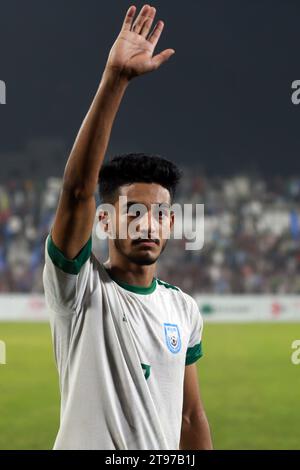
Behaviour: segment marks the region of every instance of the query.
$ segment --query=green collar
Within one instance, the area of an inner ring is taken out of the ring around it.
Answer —
[[[120,280],[113,277],[107,268],[105,268],[110,277],[119,285],[125,289],[132,292],[139,294],[144,294],[142,295],[151,294],[156,289],[157,281],[155,277],[153,278],[152,283],[148,287],[132,285]]]

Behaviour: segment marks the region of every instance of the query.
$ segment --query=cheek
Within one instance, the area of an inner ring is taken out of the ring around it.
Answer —
[[[160,235],[163,239],[168,238],[166,239],[170,238],[171,228],[171,222],[170,218],[166,218],[162,220],[160,224]]]
[[[116,232],[119,237],[120,232],[122,234],[126,234],[127,232],[128,226],[128,222],[127,217],[117,217],[116,220]]]
[[[131,252],[131,248],[130,243],[127,239],[120,239],[117,237],[114,241],[115,248],[119,251],[125,254],[129,254]]]

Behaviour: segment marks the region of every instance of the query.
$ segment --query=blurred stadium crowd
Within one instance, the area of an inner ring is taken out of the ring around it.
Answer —
[[[185,240],[170,240],[159,264],[158,276],[169,283],[177,285],[191,294],[200,293],[224,294],[229,293],[265,293],[296,294],[300,293],[300,225],[299,221],[300,177],[272,177],[264,178],[258,175],[243,174],[229,177],[208,177],[190,168],[185,168],[184,177],[176,199],[180,203],[204,204],[205,212],[205,239],[203,249],[196,251],[185,251]],[[29,179],[11,179],[0,186],[0,292],[43,292],[42,275],[44,256],[44,242],[52,222],[61,186],[61,180],[57,178],[38,179],[33,176]],[[99,242],[94,247],[95,254],[104,262],[105,242]]]

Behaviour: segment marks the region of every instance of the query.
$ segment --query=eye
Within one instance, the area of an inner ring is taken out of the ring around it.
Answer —
[[[169,216],[169,210],[166,206],[166,208],[159,208],[158,213],[159,219],[161,219],[165,218]]]
[[[130,218],[131,217],[135,218],[140,216],[141,215],[141,211],[139,210],[134,210],[130,208],[129,208],[127,212],[127,214]]]

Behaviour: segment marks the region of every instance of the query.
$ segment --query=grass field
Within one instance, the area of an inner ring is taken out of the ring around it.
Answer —
[[[300,449],[300,365],[296,366],[291,363],[291,344],[294,339],[300,339],[300,324],[249,324],[241,325],[205,324],[204,357],[198,361],[199,373],[203,398],[211,426],[215,449]],[[7,365],[0,365],[0,449],[51,449],[58,428],[59,412],[59,397],[57,376],[53,358],[49,326],[45,324],[22,324],[0,323],[0,339],[6,342],[7,350]]]

